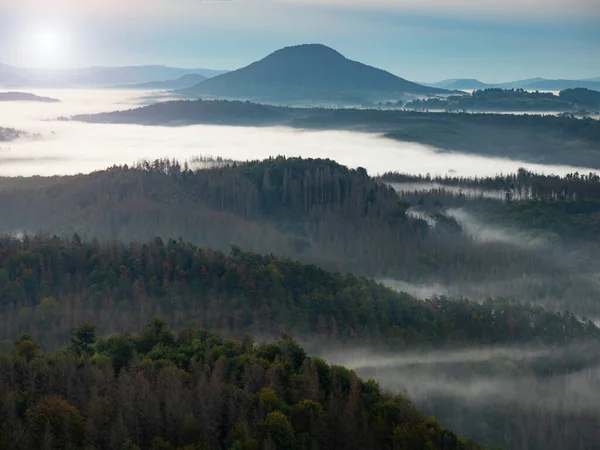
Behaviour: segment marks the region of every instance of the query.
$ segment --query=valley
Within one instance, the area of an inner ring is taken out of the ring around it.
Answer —
[[[516,4],[483,23],[484,8],[436,5],[436,13],[407,5],[277,2],[273,3],[209,2],[172,4],[65,1],[31,6],[49,16],[37,25],[20,23],[13,14],[23,6],[0,7],[0,45],[13,38],[0,73],[0,215],[0,449],[242,450],[358,449],[429,450],[532,450],[595,449],[600,438],[600,265],[596,256],[600,248],[600,101],[587,24],[576,21],[574,4],[557,16],[555,1],[529,25],[527,2],[518,5],[521,25],[505,29]],[[326,23],[328,45],[298,41],[301,30],[322,28]],[[502,36],[502,42],[483,39],[447,48],[466,26],[473,35]],[[553,38],[557,46],[524,56],[518,42],[526,33],[531,49]],[[550,26],[551,15],[578,23],[572,39],[563,39],[572,25]],[[63,9],[81,20],[77,27],[57,26],[51,15],[70,21]],[[418,33],[423,15],[431,17],[427,33]],[[444,79],[441,83],[416,83],[412,79]],[[278,14],[279,10],[293,11],[293,22]],[[517,82],[483,83],[496,77]],[[321,12],[307,21],[307,10]]]

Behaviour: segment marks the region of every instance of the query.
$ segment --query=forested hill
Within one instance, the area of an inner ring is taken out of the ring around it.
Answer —
[[[489,300],[482,304],[438,298],[422,301],[405,294],[396,293],[371,280],[326,271],[316,267],[278,258],[247,253],[235,247],[228,255],[181,241],[156,239],[147,243],[113,243],[82,242],[77,235],[71,241],[34,236],[21,239],[3,237],[0,241],[0,332],[3,339],[14,339],[22,333],[31,333],[45,348],[57,348],[64,345],[77,322],[89,321],[97,325],[101,334],[126,331],[139,326],[154,316],[165,317],[174,327],[201,326],[237,335],[249,332],[268,337],[285,331],[317,341],[380,344],[387,349],[434,348],[463,345],[472,346],[515,343],[560,344],[600,338],[600,330],[591,322],[583,323],[568,313],[555,313],[542,308],[504,300]]]
[[[212,101],[197,100],[193,101],[171,101],[129,110],[89,115],[74,116],[73,120],[94,123],[114,124],[118,123],[168,126],[201,124],[268,126],[280,125],[303,129],[332,130],[345,130],[384,133],[386,137],[402,141],[418,142],[439,148],[467,153],[490,155],[547,164],[561,164],[582,167],[600,168],[599,158],[600,146],[600,120],[534,115],[429,113],[410,111],[363,109],[289,108],[245,102]]]
[[[342,366],[329,366],[321,359],[308,357],[303,349],[287,336],[275,343],[255,346],[248,335],[242,341],[226,340],[204,330],[187,329],[175,335],[160,320],[152,320],[135,335],[125,333],[96,340],[94,327],[88,323],[79,325],[71,337],[72,344],[66,351],[42,355],[36,342],[26,335],[18,339],[8,354],[0,357],[0,448],[57,449],[91,448],[173,450],[243,449],[254,450],[261,448],[286,450],[307,448],[476,450],[482,448],[474,442],[464,440],[421,412],[405,396],[385,394],[374,380],[364,381]]]
[[[263,254],[272,253],[333,270],[418,283],[459,283],[463,286],[485,286],[485,296],[501,296],[534,302],[592,317],[597,317],[600,306],[589,281],[575,277],[590,269],[589,265],[579,268],[565,267],[565,258],[549,258],[547,253],[532,252],[527,248],[496,241],[480,241],[465,233],[457,222],[442,211],[430,222],[410,214],[411,205],[389,187],[370,177],[364,169],[351,170],[332,161],[294,158],[274,158],[267,160],[196,170],[172,161],[162,160],[141,163],[135,167],[116,167],[92,174],[69,177],[0,179],[0,231],[41,230],[69,238],[76,232],[85,240],[145,241],[157,236],[164,239],[181,237],[187,241],[226,252],[234,245]]]

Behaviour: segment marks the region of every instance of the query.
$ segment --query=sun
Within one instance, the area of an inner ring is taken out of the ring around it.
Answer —
[[[37,68],[45,68],[49,69],[61,67],[69,62],[71,51],[71,38],[67,27],[56,24],[46,23],[42,22],[33,22],[22,28],[21,33],[20,53],[22,54],[22,58],[26,65]]]
[[[32,37],[32,45],[36,54],[41,58],[58,57],[64,49],[65,43],[64,35],[55,30],[41,30],[34,33]]]

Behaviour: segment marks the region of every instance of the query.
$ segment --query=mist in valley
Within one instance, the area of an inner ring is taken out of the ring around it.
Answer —
[[[536,448],[560,449],[580,438],[593,440],[599,437],[597,429],[589,426],[599,422],[600,410],[600,353],[594,343],[582,343],[568,346],[549,348],[498,347],[427,351],[416,353],[386,354],[375,348],[359,348],[323,354],[328,361],[354,369],[361,376],[377,380],[382,387],[395,391],[405,392],[415,404],[462,434],[479,440],[491,444],[502,442],[510,448]],[[494,414],[507,414],[503,420]]]
[[[201,125],[174,127],[92,124],[54,120],[76,114],[126,109],[153,101],[152,94],[127,91],[37,91],[36,93],[62,99],[60,104],[14,103],[0,109],[0,126],[17,128],[33,135],[4,144],[0,150],[0,176],[55,175],[85,173],[115,165],[131,164],[141,159],[172,158],[188,161],[197,167],[212,167],[216,162],[198,157],[205,154],[224,159],[220,162],[261,159],[276,155],[329,158],[349,167],[365,167],[371,175],[393,170],[416,174],[451,174],[459,176],[481,176],[512,172],[521,167],[541,173],[567,174],[576,171],[587,172],[591,169],[530,164],[519,161],[444,152],[418,144],[393,141],[374,134],[336,131],[303,131],[281,127],[261,128]],[[546,428],[561,425],[578,431],[575,421],[600,423],[600,354],[595,346],[583,343],[573,346],[548,348],[511,346],[468,349],[455,348],[443,350],[389,354],[372,347],[331,351],[315,349],[326,361],[355,369],[359,375],[376,378],[383,388],[396,392],[404,391],[415,404],[461,434],[486,442],[492,436],[494,442],[516,442],[515,448],[563,448],[564,442],[545,435]],[[570,248],[569,257],[557,258],[567,249],[533,234],[488,223],[466,208],[442,208],[443,214],[455,218],[469,243],[514,247],[558,263],[572,283],[566,290],[556,286],[556,275],[544,273],[526,273],[514,278],[480,282],[469,279],[429,279],[420,283],[381,277],[378,281],[391,288],[426,300],[441,295],[482,301],[490,297],[499,296],[566,309],[572,299],[589,303],[588,311],[599,308],[600,279],[574,270],[579,262]],[[502,201],[504,194],[498,191],[451,188],[435,184],[409,183],[393,185],[396,190],[444,189],[458,194]],[[435,230],[435,222],[426,211],[414,207],[408,210],[408,216],[425,220]],[[495,420],[487,415],[497,413],[512,420],[499,423],[496,430],[484,428]],[[525,436],[536,436],[536,446],[527,445]],[[590,428],[585,439],[596,439],[596,430]],[[23,230],[6,230],[21,239]],[[485,425],[480,425],[475,418],[486,416]],[[563,433],[563,439],[573,439],[571,434]],[[576,308],[574,312],[580,316],[585,314]]]
[[[33,90],[36,95],[58,98],[60,103],[11,102],[0,109],[0,126],[21,130],[34,137],[18,139],[0,146],[0,176],[61,175],[92,172],[114,165],[130,164],[143,158],[152,159],[167,157],[184,161],[201,154],[236,160],[264,159],[276,155],[329,158],[350,167],[364,167],[372,174],[395,170],[411,173],[445,174],[449,172],[459,175],[491,175],[516,171],[520,166],[538,172],[564,174],[578,170],[584,173],[590,169],[562,166],[549,166],[505,159],[475,156],[452,152],[440,152],[434,148],[418,144],[385,139],[376,134],[336,131],[305,131],[282,127],[262,128],[201,125],[174,127],[155,127],[131,125],[92,124],[55,120],[80,114],[129,109],[169,98],[166,93],[119,90]]]

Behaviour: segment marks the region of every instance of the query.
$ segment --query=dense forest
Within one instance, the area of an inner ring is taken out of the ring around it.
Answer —
[[[176,237],[227,252],[232,245],[262,253],[271,253],[322,266],[331,270],[351,272],[372,277],[402,280],[412,283],[452,285],[456,290],[438,292],[458,297],[465,295],[483,300],[490,296],[501,296],[536,302],[590,317],[598,317],[598,288],[588,274],[594,266],[563,257],[563,246],[556,245],[546,252],[532,251],[530,247],[494,239],[480,239],[457,224],[447,209],[480,203],[458,196],[433,198],[430,193],[421,201],[422,194],[398,192],[371,177],[362,169],[350,170],[331,161],[274,158],[269,160],[212,167],[196,170],[172,161],[143,162],[134,167],[118,167],[84,176],[0,180],[0,205],[7,214],[0,215],[0,230],[11,232],[44,230],[65,237],[78,233],[83,239],[149,240],[158,235],[164,239]],[[416,216],[413,211],[421,205],[434,210],[433,218]],[[555,236],[547,234],[542,238],[552,243]]]
[[[262,126],[283,125],[302,129],[363,131],[382,133],[388,138],[404,141],[416,142],[447,150],[512,158],[531,162],[573,165],[600,169],[598,158],[600,139],[600,120],[534,115],[429,113],[412,111],[360,109],[293,108],[262,105],[248,102],[210,101],[197,100],[193,101],[171,101],[130,110],[88,115],[74,116],[73,120],[95,123],[118,123],[179,126],[193,124],[209,124]]]
[[[270,256],[260,256],[233,248],[229,255],[180,241],[156,239],[146,243],[84,243],[76,234],[72,240],[34,236],[21,239],[5,237],[0,241],[0,303],[2,310],[1,337],[10,340],[23,333],[35,334],[46,349],[55,349],[63,346],[78,321],[94,321],[102,334],[138,327],[154,316],[166,317],[173,326],[203,326],[236,335],[248,331],[258,335],[272,336],[282,331],[335,343],[380,343],[389,349],[434,348],[470,345],[525,343],[558,344],[599,338],[600,332],[592,322],[581,322],[569,313],[552,312],[543,308],[500,299],[487,301],[482,304],[447,299],[443,297],[420,301],[406,294],[396,293],[371,280],[350,275],[334,274],[319,268]]]
[[[421,284],[436,283],[451,284],[479,300],[499,296],[534,302],[592,317],[598,317],[597,291],[590,280],[579,280],[590,266],[565,266],[566,261],[552,259],[548,253],[533,252],[529,248],[492,239],[483,241],[462,230],[443,208],[438,208],[433,219],[413,216],[412,212],[421,199],[402,195],[368,175],[364,169],[349,169],[327,160],[273,158],[268,160],[213,167],[196,170],[172,161],[143,162],[134,167],[118,167],[88,175],[69,177],[6,179],[0,180],[0,205],[6,213],[0,216],[0,231],[13,232],[42,230],[69,238],[76,232],[84,239],[143,241],[159,236],[164,239],[179,238],[225,252],[234,244],[245,250],[288,257],[334,270]],[[452,296],[464,296],[459,292],[448,292]]]
[[[327,365],[322,359],[308,357],[303,349],[287,335],[275,343],[255,345],[248,334],[240,341],[223,339],[202,329],[184,329],[176,335],[161,320],[153,319],[136,334],[124,333],[96,339],[95,326],[86,322],[74,328],[69,348],[56,353],[42,354],[38,343],[29,334],[19,337],[7,354],[0,356],[0,449],[7,449],[179,449],[299,449],[338,448],[472,450],[482,448],[473,442],[464,440],[421,412],[403,395],[392,396],[383,392],[374,380],[363,381],[345,367]]]
[[[313,360],[297,359],[291,373],[286,353],[291,347],[296,358],[299,351],[287,338],[281,344],[259,347],[256,354],[276,365],[272,369],[265,361],[255,368],[246,332],[269,339],[285,332],[306,341],[312,353],[348,355],[351,348],[372,347],[410,358],[410,350],[446,352],[452,361],[453,350],[512,344],[542,351],[578,343],[592,346],[575,354],[588,356],[588,360],[565,359],[536,364],[541,377],[584,369],[600,359],[596,351],[600,330],[591,322],[582,322],[570,313],[551,312],[543,308],[500,299],[477,303],[440,297],[425,301],[391,291],[371,280],[327,272],[315,266],[244,252],[234,247],[228,255],[180,241],[155,239],[146,243],[84,242],[76,235],[69,240],[39,236],[5,237],[0,240],[0,303],[3,339],[0,350],[13,355],[0,358],[0,395],[11,400],[0,407],[1,445],[13,449],[15,440],[24,448],[60,448],[66,438],[103,448],[126,442],[148,448],[168,448],[202,442],[210,449],[217,443],[233,445],[237,421],[244,422],[244,438],[256,443],[247,448],[294,448],[264,443],[264,422],[271,411],[280,410],[293,423],[285,438],[303,448],[352,448],[351,441],[361,448],[416,448],[410,443],[393,443],[396,423],[377,424],[378,433],[370,432],[372,410],[367,408],[354,429],[362,435],[359,440],[347,431],[337,434],[337,426],[354,424],[352,415],[334,425],[326,421],[310,433],[303,428],[295,428],[293,409],[304,397],[287,397],[306,382],[293,376]],[[592,439],[594,428],[587,430],[582,425],[598,420],[595,412],[584,422],[546,410],[542,419],[524,424],[507,419],[529,411],[512,398],[495,408],[495,414],[483,416],[476,406],[447,395],[428,393],[417,400],[428,412],[437,411],[447,424],[456,423],[461,432],[490,444],[522,445],[522,432],[528,437],[562,420],[582,440]],[[252,396],[266,388],[273,388],[279,406],[256,416],[252,398],[233,396],[249,366],[254,377],[267,376],[268,384],[257,384]],[[408,422],[408,442],[422,442],[422,416],[401,397],[397,398],[414,419],[385,415],[392,422]],[[393,390],[405,387],[415,393],[419,390],[401,374],[383,377],[389,369],[375,372]],[[529,368],[502,360],[488,363],[504,376],[525,373]],[[244,340],[240,345],[188,329],[205,326]],[[435,447],[447,432],[429,420],[425,429]],[[223,422],[208,421],[207,401],[221,412]],[[224,388],[217,404],[205,396],[219,385]],[[41,356],[39,351],[63,348],[70,342],[70,351]],[[318,397],[326,418],[329,387]],[[445,367],[442,372],[457,377],[467,369]],[[499,420],[508,435],[489,431]],[[545,438],[529,448],[551,448]],[[165,321],[180,332],[177,338],[166,329]],[[128,331],[142,327],[139,337],[129,336]],[[456,448],[454,437],[440,448]],[[211,375],[218,369],[221,377],[217,385]],[[96,331],[103,336],[115,335],[92,342]],[[344,406],[332,407],[338,419]],[[472,377],[491,373],[468,370]],[[233,405],[249,405],[240,412]],[[414,380],[425,380],[423,372]],[[163,390],[172,385],[177,391]]]
[[[53,371],[88,377],[103,360],[102,371],[117,369],[131,380],[138,376],[142,391],[127,394],[149,400],[160,394],[158,371],[140,375],[155,359],[158,368],[177,366],[184,380],[196,380],[194,366],[176,338],[170,349],[138,346],[137,337],[126,335],[158,317],[180,334],[187,328],[216,330],[224,336],[243,340],[246,332],[268,341],[286,332],[302,342],[308,352],[346,366],[377,379],[393,393],[403,389],[416,405],[456,432],[486,445],[520,449],[588,448],[596,439],[600,415],[595,402],[600,330],[590,319],[598,318],[598,291],[591,273],[597,268],[592,257],[576,260],[573,249],[591,249],[596,235],[573,231],[571,223],[550,248],[476,236],[456,210],[465,210],[482,221],[530,205],[543,209],[595,201],[598,179],[594,174],[553,177],[526,172],[486,179],[416,177],[399,174],[370,177],[364,169],[349,169],[332,161],[281,157],[243,163],[199,159],[182,164],[168,160],[145,161],[76,177],[0,178],[0,229],[13,232],[0,238],[0,353],[6,353],[5,374],[26,366],[28,376],[8,380],[56,379]],[[65,436],[48,424],[35,442],[27,441],[34,408],[44,411],[56,407],[78,412],[83,423],[82,444],[104,449],[111,442],[126,442],[125,448],[198,445],[240,448],[230,437],[238,417],[244,417],[248,448],[273,448],[263,426],[266,416],[249,418],[241,412],[216,435],[197,428],[192,442],[160,430],[187,417],[203,423],[194,406],[182,406],[182,416],[157,407],[148,432],[136,413],[147,417],[144,403],[119,414],[112,400],[121,375],[95,387],[76,381],[32,391],[24,380],[8,411],[8,449],[17,438],[24,448],[53,446]],[[362,275],[454,288],[453,297],[427,295],[425,300],[393,291]],[[304,435],[296,429],[292,409],[300,401],[275,392],[293,429],[287,434],[297,446],[328,447],[322,435]],[[89,322],[103,339],[85,352],[78,351],[78,324]],[[366,439],[388,439],[396,424],[372,438],[368,412],[359,428]],[[351,357],[353,349],[365,349],[381,363]],[[101,433],[97,416],[113,424],[111,433]],[[522,210],[522,221],[534,223],[537,210]],[[16,381],[2,382],[0,388],[13,392]],[[476,291],[475,302],[460,298]],[[185,393],[188,402],[205,401]],[[101,400],[113,406],[98,410]],[[23,363],[28,351],[37,356]],[[518,224],[505,219],[506,228]],[[58,351],[71,343],[70,351]]]
[[[530,92],[523,89],[508,89],[490,88],[475,91],[470,95],[455,95],[444,98],[438,97],[414,100],[406,104],[406,108],[418,110],[471,111],[577,111],[585,109],[596,111],[600,108],[600,92],[581,88],[564,90],[557,95],[547,92]]]
[[[597,243],[600,230],[600,176],[595,173],[584,174],[574,173],[563,176],[538,174],[521,168],[517,173],[487,177],[419,176],[396,173],[386,173],[380,178],[402,190],[404,185],[421,189],[437,186],[436,190],[440,198],[436,201],[455,206],[466,207],[483,218],[500,225],[512,226],[522,230],[543,230],[560,237],[563,242],[586,244]],[[464,197],[465,192],[472,197],[468,201]],[[494,197],[503,200],[503,202],[494,201]],[[431,200],[432,191],[426,195]]]

